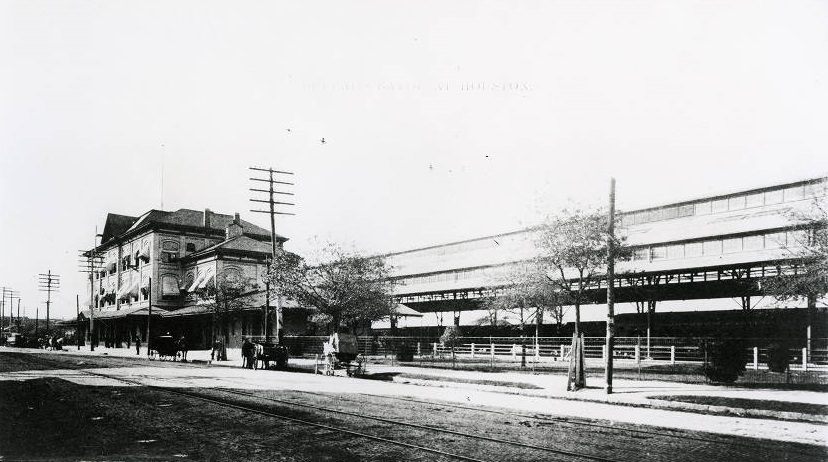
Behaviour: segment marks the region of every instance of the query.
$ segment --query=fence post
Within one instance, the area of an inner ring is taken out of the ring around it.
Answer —
[[[540,348],[539,343],[536,342],[535,345],[535,356],[536,360],[539,360],[540,358]]]
[[[605,362],[607,358],[607,347],[606,345],[602,345],[602,358]]]
[[[640,364],[640,356],[641,348],[640,344],[636,344],[635,347],[635,360],[636,364]]]
[[[512,359],[516,359],[517,350],[517,346],[514,344],[512,344],[511,352],[512,358]]]
[[[490,348],[490,355],[492,360],[494,360],[495,354],[495,344],[493,343],[491,343]]]
[[[802,348],[802,368],[803,372],[808,370],[807,359],[807,348]]]
[[[753,368],[754,370],[758,370],[758,347],[753,347]]]
[[[417,355],[421,357],[421,342],[417,342]]]
[[[438,352],[438,346],[437,342],[434,342],[433,345],[433,353],[435,357],[437,356]]]
[[[560,347],[560,359],[563,360],[565,355],[565,348],[563,344],[561,344]]]
[[[675,365],[675,354],[676,348],[675,350],[675,345],[671,345],[670,348],[670,361],[671,365]]]
[[[474,359],[475,357],[475,343],[471,343],[471,358]]]

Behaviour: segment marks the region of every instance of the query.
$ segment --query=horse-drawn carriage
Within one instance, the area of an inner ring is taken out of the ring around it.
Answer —
[[[317,357],[315,368],[315,373],[323,373],[326,375],[334,375],[336,370],[345,370],[348,376],[361,376],[364,372],[364,358],[358,351],[357,336],[350,334],[341,334],[333,333],[327,341],[323,343],[323,354]]]
[[[150,355],[153,359],[157,358],[162,360],[169,359],[176,360],[180,350],[180,344],[170,335],[163,335],[155,338],[149,345],[150,351]]]
[[[287,349],[284,345],[276,344],[272,342],[262,340],[253,342],[253,365],[254,369],[258,369],[260,364],[263,369],[269,369],[272,362],[275,363],[276,368],[281,369],[287,368],[289,354]]]

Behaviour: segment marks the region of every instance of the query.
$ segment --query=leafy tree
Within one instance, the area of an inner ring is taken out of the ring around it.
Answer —
[[[536,327],[535,336],[537,335],[544,316],[544,311],[550,309],[560,311],[559,298],[557,293],[546,277],[544,267],[539,265],[537,260],[514,265],[505,275],[497,278],[497,283],[506,286],[495,294],[485,299],[482,304],[491,316],[501,310],[516,315],[519,322],[521,334],[524,340],[527,335],[527,323],[534,319]],[[526,365],[525,352],[525,342],[522,341],[522,366]]]
[[[239,278],[237,273],[222,273],[211,283],[202,288],[198,289],[194,292],[201,306],[208,310],[212,315],[212,330],[213,343],[220,338],[226,347],[229,342],[229,328],[230,322],[238,318],[243,310],[247,309],[254,304],[254,297],[260,292],[253,287],[253,279],[247,279]]]
[[[319,249],[312,263],[295,254],[284,252],[277,253],[267,277],[271,285],[278,288],[283,295],[306,307],[311,307],[315,310],[311,320],[333,332],[338,332],[342,329],[354,331],[359,327],[376,320],[387,318],[393,314],[392,283],[389,278],[390,269],[383,257],[365,257],[354,251],[347,251],[336,245],[330,243]]]
[[[608,246],[607,235],[607,213],[603,210],[567,209],[556,215],[549,217],[540,228],[537,244],[540,252],[539,261],[549,269],[545,274],[559,298],[559,305],[572,304],[575,309],[575,334],[580,333],[580,307],[587,299],[588,289],[606,275]],[[629,251],[623,244],[623,240],[616,236],[614,240],[617,258],[623,258]]]
[[[790,235],[800,237],[793,242],[787,242],[785,248],[796,265],[806,270],[795,275],[781,275],[766,282],[765,291],[773,294],[780,301],[795,301],[808,298],[809,303],[814,303],[816,299],[828,293],[828,205],[823,197],[813,201],[810,209],[791,212],[792,221],[800,223],[803,227],[801,233]]]

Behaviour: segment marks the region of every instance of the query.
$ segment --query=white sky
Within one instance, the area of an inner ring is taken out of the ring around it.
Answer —
[[[96,224],[101,230],[108,212],[136,215],[161,206],[161,173],[163,164],[163,209],[193,208],[233,214],[267,227],[267,216],[249,213],[249,165],[296,171],[296,216],[279,219],[278,232],[291,238],[289,249],[303,253],[314,235],[372,252],[400,250],[513,230],[535,222],[539,212],[560,206],[569,196],[583,203],[603,204],[611,175],[617,178],[619,207],[631,208],[824,175],[828,167],[828,1],[470,1],[243,2],[181,1],[0,1],[0,285],[19,290],[28,316],[45,310],[36,275],[51,269],[63,279],[51,316],[74,317],[75,295],[83,292],[83,277],[76,271],[76,250],[91,247]]]

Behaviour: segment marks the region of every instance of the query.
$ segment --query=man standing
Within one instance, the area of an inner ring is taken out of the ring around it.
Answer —
[[[140,346],[141,340],[140,342],[140,337],[136,335],[135,337],[136,355],[140,355]]]

